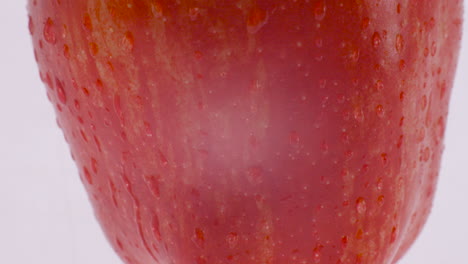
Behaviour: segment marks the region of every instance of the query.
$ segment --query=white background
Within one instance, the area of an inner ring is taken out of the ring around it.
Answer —
[[[114,264],[121,263],[105,240],[96,222],[62,135],[56,124],[52,108],[46,98],[45,90],[40,81],[33,57],[31,43],[27,29],[26,1],[3,0],[0,9],[0,263],[13,264]],[[468,263],[468,75],[468,36],[464,40],[455,86],[453,91],[446,137],[446,148],[434,207],[429,220],[419,238],[400,264],[459,264]],[[465,35],[468,35],[468,26],[465,19]]]

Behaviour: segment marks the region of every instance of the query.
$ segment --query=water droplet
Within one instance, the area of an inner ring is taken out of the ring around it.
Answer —
[[[235,232],[231,232],[227,235],[226,240],[230,249],[234,249],[237,245],[239,240],[239,237],[237,233]]]
[[[397,52],[400,53],[402,51],[404,43],[403,36],[401,34],[397,34],[396,36],[395,43],[395,47]]]
[[[146,175],[145,177],[144,175],[144,180],[147,186],[151,192],[154,197],[159,198],[160,196],[160,176],[158,175]]]
[[[247,29],[248,33],[253,34],[257,33],[267,22],[268,18],[268,15],[266,11],[258,8],[254,8],[249,14],[247,20]]]
[[[59,100],[62,104],[66,104],[67,100],[67,99],[64,87],[62,82],[58,79],[56,79],[56,88],[57,96]]]
[[[314,15],[315,19],[319,21],[323,20],[326,14],[326,6],[324,2],[322,1],[320,1],[316,3],[314,9]]]
[[[55,26],[53,20],[49,17],[46,21],[45,23],[43,33],[45,41],[51,44],[55,44],[57,40],[56,37],[56,31]]]
[[[378,48],[380,45],[382,40],[379,33],[378,32],[374,32],[374,33],[372,37],[372,44],[374,48]]]
[[[366,210],[367,210],[367,206],[364,198],[360,197],[356,200],[356,209],[358,213],[362,215],[365,214]]]

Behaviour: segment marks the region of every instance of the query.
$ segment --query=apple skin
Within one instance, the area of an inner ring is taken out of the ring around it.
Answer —
[[[338,263],[391,264],[401,258],[421,231],[430,211],[439,170],[448,105],[460,44],[463,5],[461,0],[397,1],[358,0],[354,1],[190,0],[85,0],[30,0],[28,5],[31,33],[41,77],[46,85],[48,97],[56,109],[58,123],[63,131],[98,219],[109,242],[126,264],[212,264],[231,263],[254,264]]]

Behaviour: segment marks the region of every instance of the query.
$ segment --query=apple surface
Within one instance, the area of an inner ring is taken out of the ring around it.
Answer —
[[[98,220],[108,240],[126,264],[314,264],[392,264],[402,257],[420,232],[430,212],[440,165],[447,112],[460,44],[463,6],[461,0],[406,1],[236,0],[74,0],[29,0],[29,28],[42,81],[46,84],[47,94],[57,113],[57,121],[69,145]]]

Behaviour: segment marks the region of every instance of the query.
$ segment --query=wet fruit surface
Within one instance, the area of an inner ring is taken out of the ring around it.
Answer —
[[[109,1],[31,1],[29,23],[41,76],[44,82],[96,213],[108,239],[122,259],[128,264],[307,263],[393,263],[402,256],[420,231],[429,213],[437,179],[448,103],[460,40],[462,1],[402,2],[366,1],[148,1],[117,0]]]

